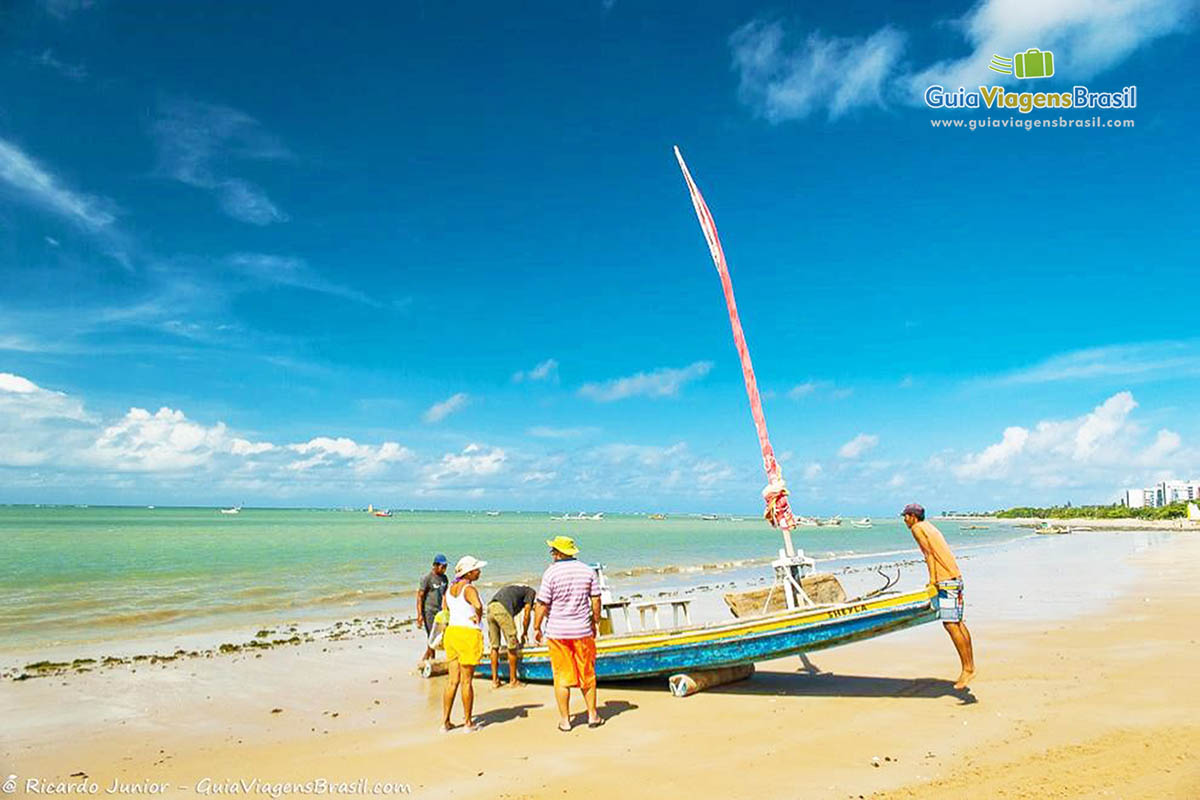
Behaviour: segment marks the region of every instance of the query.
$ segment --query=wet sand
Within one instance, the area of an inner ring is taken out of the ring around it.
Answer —
[[[477,681],[478,733],[437,734],[441,680],[425,681],[410,674],[419,644],[413,635],[309,642],[269,650],[0,683],[0,706],[7,711],[0,747],[3,776],[17,774],[17,795],[26,794],[26,779],[96,783],[102,794],[116,777],[135,787],[162,781],[164,796],[200,796],[239,780],[264,782],[326,780],[406,783],[414,796],[537,798],[588,793],[632,797],[696,796],[833,798],[1096,797],[1200,797],[1200,692],[1194,679],[1200,667],[1194,616],[1200,594],[1200,537],[1187,534],[1149,536],[1139,553],[1115,548],[1118,535],[1100,533],[1036,541],[1004,558],[978,559],[967,570],[968,614],[981,671],[969,694],[951,689],[958,665],[947,635],[935,624],[810,657],[822,674],[806,674],[796,657],[765,663],[751,680],[683,699],[671,697],[662,680],[600,687],[605,727],[558,733],[550,688],[496,689]]]

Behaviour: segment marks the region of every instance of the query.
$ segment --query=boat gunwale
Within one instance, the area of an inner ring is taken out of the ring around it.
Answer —
[[[629,650],[641,650],[690,644],[701,641],[733,638],[741,636],[770,635],[800,624],[813,624],[838,621],[894,612],[897,608],[933,600],[937,595],[937,588],[930,586],[922,589],[884,598],[823,605],[814,608],[792,609],[772,614],[739,618],[729,621],[701,623],[667,629],[597,637],[597,657]],[[522,649],[522,659],[548,658],[548,646],[543,645]],[[832,612],[846,610],[839,615]]]

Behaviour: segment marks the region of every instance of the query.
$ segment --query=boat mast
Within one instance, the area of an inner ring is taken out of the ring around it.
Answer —
[[[813,562],[794,548],[790,530],[798,526],[788,502],[788,491],[770,441],[760,395],[748,347],[741,324],[728,267],[712,215],[689,171],[677,145],[674,152],[688,187],[693,205],[722,285],[734,341],[740,360],[749,403],[761,449],[767,485],[763,492],[766,509],[764,516],[770,524],[780,529],[785,544],[779,559],[772,563],[778,577],[785,583],[788,608],[811,606],[813,602],[802,589],[801,579],[805,571],[812,568]]]

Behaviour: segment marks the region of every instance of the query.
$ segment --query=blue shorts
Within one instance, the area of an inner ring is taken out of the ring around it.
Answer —
[[[937,586],[939,602],[939,619],[944,622],[962,622],[964,615],[963,582],[960,578],[937,582]]]

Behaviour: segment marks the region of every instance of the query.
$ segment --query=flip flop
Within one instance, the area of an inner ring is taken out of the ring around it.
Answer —
[[[568,723],[566,727],[563,727],[563,724],[561,722],[557,725],[557,729],[561,732],[565,732],[564,733],[572,731],[572,726]]]
[[[603,726],[605,723],[604,719],[599,717],[595,720],[589,720],[587,724],[588,728],[597,728]]]

